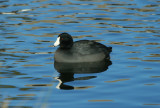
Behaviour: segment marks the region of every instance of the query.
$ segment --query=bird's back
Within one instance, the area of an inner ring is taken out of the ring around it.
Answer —
[[[72,52],[75,53],[82,55],[89,55],[93,54],[104,53],[107,57],[108,55],[112,50],[112,47],[107,47],[104,45],[100,43],[89,40],[82,40],[74,42],[74,43],[72,47]]]

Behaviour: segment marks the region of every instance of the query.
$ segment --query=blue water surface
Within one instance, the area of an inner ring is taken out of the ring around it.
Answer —
[[[76,108],[160,108],[160,72],[159,74],[160,58],[160,1],[156,0],[103,0],[20,0],[1,0],[0,3],[0,80],[0,104],[1,108],[63,108],[65,107]],[[112,47],[111,59],[106,64],[102,63],[98,64],[80,64],[82,65],[54,64],[54,53],[57,48],[55,47],[50,47],[55,41],[58,35],[64,32],[66,32],[72,35],[75,41],[83,39],[93,40]],[[70,69],[70,73],[64,73],[65,68]],[[79,66],[83,66],[80,69]]]

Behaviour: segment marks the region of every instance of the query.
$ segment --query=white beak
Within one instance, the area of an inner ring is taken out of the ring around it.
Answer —
[[[58,46],[60,43],[60,38],[59,36],[54,44],[54,47]]]

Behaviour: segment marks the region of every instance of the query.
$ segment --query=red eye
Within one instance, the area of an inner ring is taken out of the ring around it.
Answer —
[[[63,38],[60,39],[63,40]]]

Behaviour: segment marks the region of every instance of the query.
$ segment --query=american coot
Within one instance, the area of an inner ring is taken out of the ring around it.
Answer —
[[[54,56],[55,62],[59,62],[72,63],[89,62],[96,62],[101,61],[105,59],[110,59],[110,55],[109,55],[112,50],[112,47],[107,47],[104,45],[100,43],[92,41],[93,40],[82,40],[74,42],[73,41],[72,36],[67,33],[63,33],[59,35],[55,43],[54,42],[54,47],[60,45],[60,46],[56,51]]]

